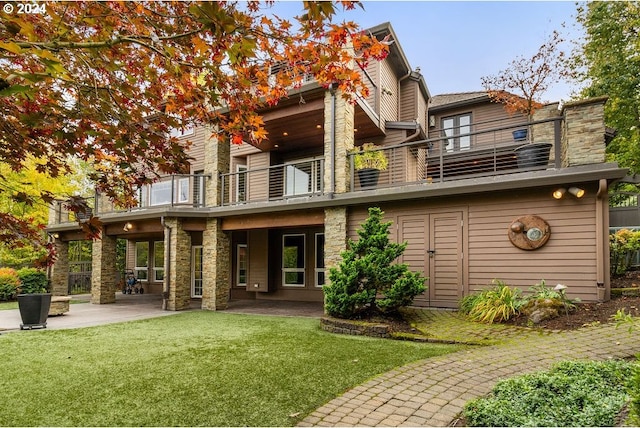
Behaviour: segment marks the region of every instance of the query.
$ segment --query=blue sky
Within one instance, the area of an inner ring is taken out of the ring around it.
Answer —
[[[390,22],[412,67],[420,67],[432,95],[446,93],[482,90],[480,77],[495,74],[506,68],[511,61],[519,56],[532,57],[555,29],[567,40],[578,39],[581,34],[575,25],[576,5],[574,1],[496,1],[492,2],[476,1],[387,1],[363,1],[365,11],[358,9],[338,14],[336,21],[351,20],[366,28],[385,22]],[[573,86],[562,83],[552,86],[542,97],[542,101],[556,101],[569,99]],[[290,17],[302,12],[302,1],[278,2],[273,11],[283,17]]]

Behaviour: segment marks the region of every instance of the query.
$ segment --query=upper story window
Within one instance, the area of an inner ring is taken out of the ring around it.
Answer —
[[[464,150],[469,150],[471,146],[471,135],[463,135],[471,133],[471,113],[467,113],[463,114],[442,118],[442,128],[444,136],[447,137],[444,141],[445,149],[448,152]]]
[[[285,168],[285,196],[304,195],[322,192],[322,163],[320,159],[311,160],[287,164]]]
[[[172,128],[170,131],[170,136],[172,137],[179,138],[191,135],[195,134],[194,133],[194,126],[191,124],[187,124],[182,127],[178,128]]]

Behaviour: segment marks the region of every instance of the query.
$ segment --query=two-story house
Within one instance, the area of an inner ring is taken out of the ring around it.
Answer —
[[[164,308],[175,311],[189,307],[193,299],[200,299],[202,309],[224,309],[230,299],[301,301],[323,301],[322,285],[328,281],[328,268],[337,264],[349,238],[355,239],[369,206],[380,206],[392,222],[392,240],[409,242],[401,261],[428,277],[428,290],[414,302],[420,306],[455,307],[460,298],[499,279],[524,290],[543,279],[549,284],[564,283],[570,296],[589,301],[608,298],[608,186],[627,172],[605,161],[605,130],[602,98],[543,107],[530,123],[526,117],[507,115],[501,105],[490,102],[485,92],[431,96],[420,70],[412,69],[389,23],[370,29],[378,37],[391,36],[390,56],[361,71],[370,88],[370,97],[349,104],[335,91],[310,80],[277,105],[261,112],[270,136],[261,146],[219,144],[206,127],[180,130],[181,137],[192,141],[190,174],[165,177],[140,192],[140,206],[135,209],[119,212],[98,196],[94,208],[104,225],[102,239],[92,243],[92,303],[115,302],[117,292],[117,243],[126,241],[126,268],[133,270],[147,292],[164,294]],[[75,222],[58,206],[52,211],[49,231],[56,234],[58,257],[51,276],[55,294],[68,294],[70,247],[75,241],[84,239]],[[359,177],[352,148],[375,142],[388,161],[375,186]],[[533,162],[521,156],[522,145],[547,156]],[[526,139],[514,138],[512,130],[528,130]]]

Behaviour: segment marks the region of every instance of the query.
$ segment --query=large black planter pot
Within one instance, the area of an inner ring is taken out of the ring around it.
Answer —
[[[544,166],[548,164],[552,145],[551,143],[531,143],[517,148],[514,150],[516,154],[517,162],[519,168],[527,168],[539,166]]]
[[[47,319],[51,303],[52,294],[48,293],[39,293],[35,294],[20,294],[17,296],[20,314],[22,320],[21,329],[31,329],[35,327],[39,327],[46,328]]]
[[[366,168],[357,171],[361,187],[375,187],[378,182],[380,170],[372,168]]]

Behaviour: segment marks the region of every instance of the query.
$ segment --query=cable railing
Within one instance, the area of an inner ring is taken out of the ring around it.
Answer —
[[[354,161],[361,153],[350,153],[351,179],[351,191],[369,190],[375,187],[389,187],[410,184],[440,182],[542,169],[551,167],[560,168],[560,117],[533,122],[505,125],[486,130],[462,133],[451,132],[446,135],[420,141],[391,146],[379,147],[373,150],[382,152],[387,161],[386,169],[378,171],[376,182],[369,177],[370,171],[356,170]],[[524,129],[532,129],[534,141],[514,139],[511,131]]]
[[[243,170],[233,173],[220,174],[221,184],[221,191],[220,198],[222,205],[232,205],[298,198],[323,194],[324,158],[315,158],[306,160],[259,168]]]

